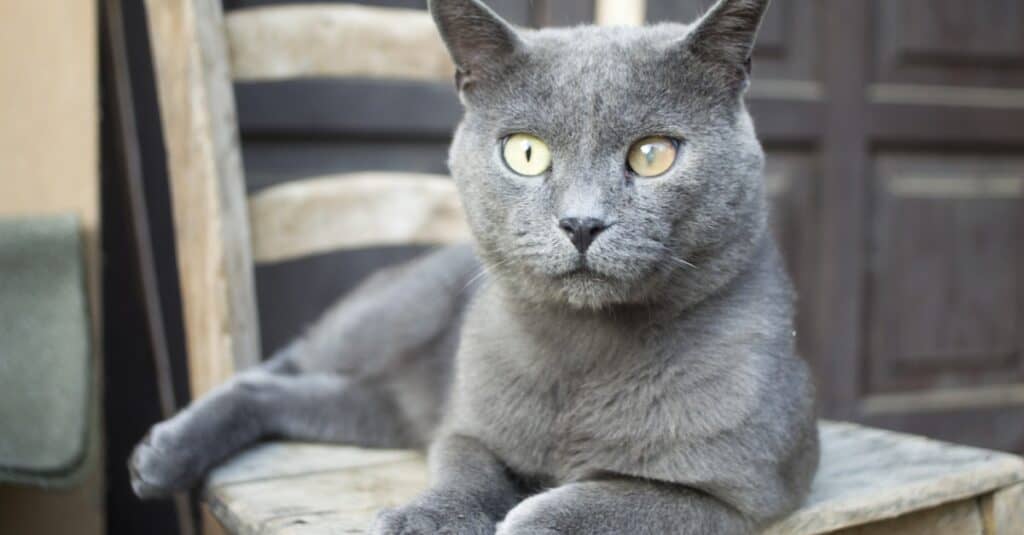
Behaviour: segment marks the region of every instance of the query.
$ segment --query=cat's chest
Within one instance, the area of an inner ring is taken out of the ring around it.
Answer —
[[[606,344],[602,350],[591,346],[574,348],[520,339],[513,345],[487,345],[475,348],[477,353],[464,355],[458,388],[460,420],[514,470],[542,481],[554,483],[580,478],[592,473],[611,469],[606,459],[619,456],[625,446],[622,433],[646,419],[649,403],[647,393],[634,385],[650,384],[647,366],[641,364],[619,368],[577,369],[561,366],[559,359],[605,361],[619,357],[642,361],[644,348],[630,343]],[[621,351],[621,355],[597,354],[602,351]],[[645,437],[633,435],[631,442],[643,441]],[[529,359],[524,359],[523,351],[530,351]]]

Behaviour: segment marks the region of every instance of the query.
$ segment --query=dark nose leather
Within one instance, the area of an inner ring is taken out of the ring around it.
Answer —
[[[585,253],[596,237],[609,226],[604,221],[594,218],[571,218],[564,218],[559,221],[559,226],[568,236],[570,240],[580,253]]]

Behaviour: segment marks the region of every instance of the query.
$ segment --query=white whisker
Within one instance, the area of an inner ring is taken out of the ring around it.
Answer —
[[[510,262],[510,260],[505,260],[495,264],[492,266],[482,265],[478,273],[469,280],[460,291],[460,293],[464,292],[477,281],[486,275],[493,272],[493,270]]]
[[[698,266],[691,262],[687,260],[672,254],[674,251],[667,246],[659,242],[654,242],[662,249],[669,254],[669,259],[682,266],[692,269],[698,269]]]
[[[684,266],[693,269],[697,269],[696,265],[686,260],[675,256],[671,256],[671,259]]]

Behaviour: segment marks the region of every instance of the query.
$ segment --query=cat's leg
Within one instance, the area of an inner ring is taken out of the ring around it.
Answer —
[[[629,479],[606,480],[572,483],[530,497],[511,510],[498,529],[498,535],[551,535],[562,534],[615,535],[627,533],[633,535],[661,535],[665,534],[690,535],[746,535],[754,533],[754,524],[735,509],[712,496],[679,486]]]
[[[302,337],[303,350],[295,355],[296,363],[305,371],[332,371],[354,376],[376,376],[389,374],[398,363],[455,328],[479,279],[480,263],[470,246],[451,246],[442,248],[403,264],[379,270],[342,299],[333,304]]]
[[[369,532],[374,535],[431,535],[439,533],[466,535],[493,535],[496,523],[523,497],[523,490],[504,464],[478,440],[462,436],[449,436],[438,440],[432,447],[430,461],[434,482],[433,487],[409,505],[380,512]]]
[[[213,465],[259,439],[270,436],[302,440],[319,440],[369,446],[400,447],[423,444],[439,419],[458,330],[457,322],[468,296],[467,282],[479,267],[470,247],[443,248],[405,265],[381,270],[326,312],[308,332],[258,368],[245,371],[192,404],[173,418],[156,425],[134,452],[130,463],[134,486],[140,495],[155,496],[191,486]]]
[[[278,437],[299,440],[341,442],[368,447],[408,445],[412,442],[393,403],[381,392],[337,374],[314,374],[284,375],[255,370],[241,374],[170,419],[155,426],[135,450],[130,461],[133,488],[141,498],[160,497],[194,486],[209,469],[232,454],[263,438]]]

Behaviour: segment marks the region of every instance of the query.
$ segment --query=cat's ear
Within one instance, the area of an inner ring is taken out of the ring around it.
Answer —
[[[751,69],[751,57],[758,30],[770,0],[718,0],[716,4],[702,17],[695,23],[685,42],[690,51],[700,58],[739,69],[745,80]]]
[[[429,9],[456,66],[456,84],[459,90],[463,90],[475,82],[499,76],[504,68],[510,63],[522,46],[521,40],[513,27],[490,9],[477,0],[429,0]]]

